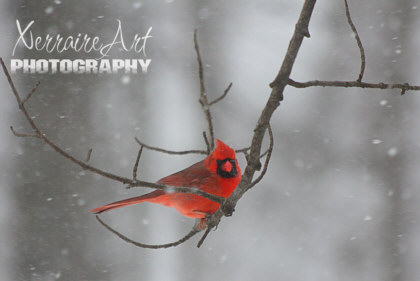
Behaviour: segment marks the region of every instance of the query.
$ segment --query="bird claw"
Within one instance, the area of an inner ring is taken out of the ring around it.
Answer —
[[[207,222],[208,221],[204,218],[200,219],[197,219],[195,224],[194,227],[196,229],[200,231],[202,230],[206,230],[208,226]]]
[[[208,225],[207,223],[207,219],[206,218],[202,218],[201,220],[200,218],[199,227],[202,231],[203,230],[207,229]]]

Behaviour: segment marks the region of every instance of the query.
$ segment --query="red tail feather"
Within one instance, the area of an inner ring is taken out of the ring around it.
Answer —
[[[114,209],[131,205],[139,203],[146,202],[151,199],[154,198],[158,197],[165,193],[161,190],[157,190],[150,193],[140,196],[114,202],[94,209],[90,210],[90,212],[97,214],[108,211]]]

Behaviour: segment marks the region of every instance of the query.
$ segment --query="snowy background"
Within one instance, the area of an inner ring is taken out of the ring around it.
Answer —
[[[2,72],[0,78],[0,191],[0,273],[2,280],[370,280],[418,280],[420,255],[420,131],[420,93],[409,92],[402,98],[396,90],[371,90],[330,88],[286,89],[284,101],[275,113],[272,124],[275,135],[275,150],[266,178],[240,200],[233,217],[223,219],[216,232],[211,232],[201,249],[196,249],[197,237],[178,247],[165,250],[152,250],[137,248],[119,239],[99,225],[88,210],[106,203],[140,194],[144,189],[126,190],[120,185],[83,171],[58,155],[36,139],[16,139],[9,130],[10,124],[22,133],[29,129],[18,108]],[[94,1],[22,1],[0,0],[0,54],[8,64],[18,35],[15,22],[18,18],[23,25],[35,19],[37,35],[55,34],[72,35],[82,32],[110,39],[115,32],[117,19],[121,19],[125,34],[144,33],[150,25],[153,29],[147,56],[153,60],[148,74],[44,75],[17,74],[13,77],[21,94],[27,93],[39,79],[42,84],[27,105],[31,114],[49,137],[78,157],[84,158],[89,148],[93,148],[91,163],[101,168],[129,177],[138,149],[134,136],[154,145],[176,150],[204,148],[201,133],[207,127],[198,102],[199,87],[192,38],[194,29],[198,29],[207,87],[211,99],[219,96],[231,81],[233,87],[227,98],[213,108],[216,136],[236,148],[248,146],[258,117],[270,92],[268,85],[277,73],[298,17],[303,1],[198,1],[194,0]],[[407,82],[419,85],[420,40],[418,30],[420,23],[419,0],[349,0],[352,15],[366,50],[367,62],[365,81],[380,82]],[[319,0],[310,23],[311,39],[305,39],[292,73],[292,78],[299,81],[318,79],[355,80],[359,70],[359,52],[345,17],[343,1]],[[103,219],[131,238],[148,243],[164,243],[176,240],[189,231],[194,221],[183,217],[171,209],[148,203],[103,214]],[[200,160],[201,156],[171,156],[145,151],[140,166],[141,179],[154,181]],[[20,47],[16,56],[24,58],[56,58],[55,54],[38,53]],[[78,54],[67,52],[66,57],[78,58]],[[239,158],[242,169],[245,165],[242,154]]]

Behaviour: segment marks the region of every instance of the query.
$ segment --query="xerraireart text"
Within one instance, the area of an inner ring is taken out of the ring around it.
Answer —
[[[53,35],[47,34],[44,36],[34,36],[31,28],[35,21],[30,21],[23,29],[18,19],[16,23],[19,36],[13,48],[12,57],[14,57],[17,47],[22,45],[29,50],[33,50],[41,52],[46,52],[50,54],[61,54],[67,51],[73,51],[73,53],[84,53],[93,55],[94,58],[83,59],[81,58],[75,59],[59,58],[32,59],[28,58],[12,58],[10,66],[12,73],[20,72],[23,73],[65,73],[84,73],[88,74],[103,73],[147,73],[152,59],[146,59],[146,47],[148,40],[151,36],[152,27],[148,28],[147,32],[143,35],[136,33],[129,45],[124,39],[121,21],[117,19],[118,26],[113,39],[109,42],[105,42],[98,36],[91,36],[87,34],[79,33],[75,36],[63,36],[59,34]],[[123,52],[134,52],[145,58],[127,59],[117,58],[109,59],[109,52],[113,49]]]

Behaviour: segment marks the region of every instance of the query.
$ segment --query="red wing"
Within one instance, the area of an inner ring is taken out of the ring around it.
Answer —
[[[194,187],[199,188],[205,184],[212,174],[208,170],[203,160],[183,170],[163,178],[157,182],[169,186],[173,186]]]

